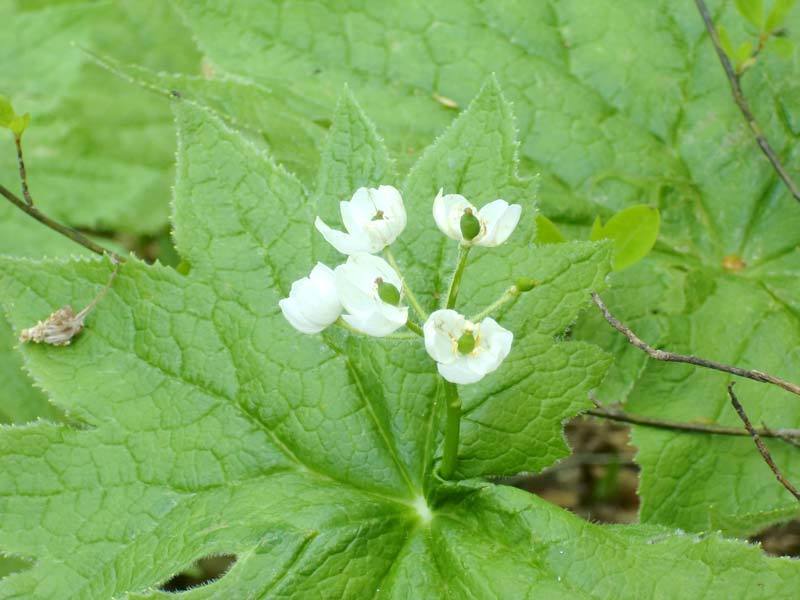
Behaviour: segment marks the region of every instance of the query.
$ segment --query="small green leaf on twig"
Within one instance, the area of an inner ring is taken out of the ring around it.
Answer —
[[[603,226],[599,217],[595,220],[590,235],[590,240],[609,239],[614,241],[614,251],[613,266],[614,270],[622,270],[634,264],[646,256],[652,248],[658,236],[660,225],[660,216],[657,209],[646,205],[635,205],[616,214]]]
[[[767,17],[764,29],[768,32],[772,32],[782,26],[786,19],[790,10],[791,10],[796,2],[796,0],[775,0],[772,9]]]
[[[736,6],[740,14],[749,22],[761,31],[764,26],[765,18],[764,4],[762,0],[736,0]]]
[[[26,113],[22,115],[16,114],[9,100],[4,96],[0,95],[0,127],[10,129],[16,137],[20,137],[30,123],[30,114]]]
[[[723,25],[719,25],[717,28],[720,44],[723,50],[729,57],[733,57],[735,54],[732,42],[729,34],[727,30]]]

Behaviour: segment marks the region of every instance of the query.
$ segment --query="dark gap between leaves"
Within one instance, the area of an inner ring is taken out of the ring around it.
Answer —
[[[211,583],[221,578],[230,570],[237,559],[236,555],[225,554],[204,557],[197,560],[187,569],[175,575],[158,589],[168,592],[181,592]]]
[[[629,524],[638,522],[639,499],[637,492],[639,481],[639,467],[632,461],[636,450],[629,442],[629,425],[579,417],[568,423],[564,430],[573,454],[538,474],[525,474],[499,479],[496,483],[524,489],[591,522],[611,524]],[[759,543],[766,555],[800,557],[800,519],[766,528],[748,539],[751,543]]]

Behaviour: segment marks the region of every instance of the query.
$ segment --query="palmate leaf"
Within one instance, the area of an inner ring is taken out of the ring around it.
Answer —
[[[759,549],[713,537],[690,536],[653,527],[602,527],[590,524],[526,493],[473,479],[441,485],[430,474],[439,424],[434,369],[417,342],[366,342],[334,330],[321,336],[301,336],[286,324],[276,306],[293,278],[308,271],[315,254],[311,203],[299,181],[271,161],[260,148],[210,114],[186,102],[175,103],[179,142],[174,221],[177,249],[191,266],[188,275],[130,258],[83,333],[69,348],[26,347],[25,360],[57,402],[85,424],[81,429],[45,423],[1,430],[0,549],[36,560],[34,567],[0,581],[0,597],[167,598],[156,586],[200,557],[223,553],[236,554],[237,562],[219,581],[181,594],[183,598],[329,597],[333,598],[558,597],[619,598],[704,596],[725,598],[743,589],[753,597],[777,597],[797,587],[800,571],[794,561],[764,558]],[[600,377],[607,359],[595,348],[553,340],[609,270],[607,245],[563,244],[536,251],[521,230],[507,244],[518,256],[536,255],[540,285],[500,318],[520,334],[507,366],[488,378],[465,424],[464,475],[540,467],[564,453],[551,439],[561,421],[581,408],[579,399]],[[67,301],[81,306],[102,287],[112,266],[105,260],[41,261],[3,258],[0,282],[12,322],[17,329]],[[389,172],[386,154],[360,109],[346,95],[339,106],[323,165],[317,204],[331,204],[345,188]],[[427,156],[436,157],[459,140],[458,132],[493,121],[500,132],[513,130],[510,112],[495,83],[490,82],[463,117],[441,138]],[[508,156],[514,139],[498,134],[473,147],[473,156]],[[507,186],[508,165],[494,158],[479,172],[488,185]],[[471,267],[472,298],[483,292],[480,256]],[[521,439],[506,428],[533,420],[539,425]],[[405,184],[410,210],[419,210],[424,201]],[[451,150],[463,163],[469,173],[469,152],[456,145]],[[514,449],[499,457],[482,456],[497,444]],[[481,446],[477,426],[500,438]],[[507,397],[516,384],[527,389],[524,401]],[[487,272],[487,291],[502,288]],[[560,379],[580,393],[556,388]],[[475,183],[475,194],[491,194]]]
[[[527,171],[540,173],[541,210],[564,230],[585,237],[596,215],[606,220],[623,208],[645,202],[658,208],[662,218],[660,238],[649,259],[615,276],[606,300],[610,307],[649,342],[800,380],[796,357],[798,333],[798,252],[800,211],[761,155],[730,96],[729,88],[693,3],[544,0],[537,2],[348,2],[242,2],[230,13],[214,9],[215,2],[172,0],[219,72],[255,86],[283,86],[314,100],[314,108],[296,104],[296,118],[318,119],[319,105],[332,106],[343,82],[350,84],[404,165],[421,152],[425,141],[455,114],[440,98],[464,105],[490,73],[495,73],[515,107],[520,133],[520,158]],[[738,534],[797,513],[796,502],[778,485],[747,438],[725,439],[634,428],[642,472],[642,519],[692,530],[720,529]],[[616,364],[597,395],[607,402],[630,402],[629,410],[679,420],[738,424],[725,391],[728,378],[676,366],[648,366],[645,355],[627,345],[597,314],[580,321],[574,333],[615,352]],[[799,172],[800,124],[799,52],[786,58],[766,51],[744,79],[745,91],[765,132],[791,172]],[[739,391],[751,416],[773,427],[800,427],[800,406],[787,394],[744,384]],[[737,39],[747,39],[749,26],[731,1],[708,1],[715,19]],[[794,449],[781,443],[770,445],[790,480],[800,478]],[[800,8],[788,12],[784,26],[792,39],[800,28]]]

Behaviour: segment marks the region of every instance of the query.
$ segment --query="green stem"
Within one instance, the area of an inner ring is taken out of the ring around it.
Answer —
[[[415,321],[408,320],[406,323],[406,327],[413,332],[418,336],[425,336],[422,329]]]
[[[510,286],[499,299],[487,307],[482,311],[471,317],[468,319],[474,323],[476,323],[480,321],[508,303],[516,300],[519,296],[521,292],[519,290],[516,286]]]
[[[456,268],[453,274],[446,299],[446,303],[445,308],[450,309],[454,308],[460,287],[468,256],[471,246],[460,245]]]
[[[403,291],[411,306],[417,314],[419,318],[423,321],[427,320],[428,314],[422,307],[414,293],[408,285],[400,270],[398,264],[388,247],[384,249],[384,255],[387,261],[393,269],[397,272],[400,277],[403,287]]]
[[[446,419],[443,457],[440,470],[442,478],[446,479],[450,479],[455,471],[460,435],[461,403],[455,383],[445,382],[444,385],[446,401]]]

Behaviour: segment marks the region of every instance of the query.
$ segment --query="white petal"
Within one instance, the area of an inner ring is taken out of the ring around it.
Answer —
[[[369,252],[372,246],[368,236],[365,234],[360,236],[348,234],[332,229],[318,217],[315,219],[315,227],[323,236],[335,249],[343,254],[350,255],[362,252]]]
[[[369,188],[363,187],[356,190],[351,199],[350,206],[352,217],[358,223],[363,224],[372,220],[378,209],[373,200]]]
[[[443,189],[440,188],[434,200],[432,209],[434,220],[437,226],[444,234],[449,236],[449,225],[447,219],[447,214],[443,198]]]
[[[461,232],[460,221],[466,209],[469,208],[476,212],[475,207],[471,204],[461,195],[455,194],[442,195],[440,190],[435,199],[433,209],[434,220],[441,231],[450,238],[459,241],[464,241]]]
[[[494,319],[487,317],[481,322],[479,330],[479,350],[478,354],[475,358],[481,369],[484,369],[486,373],[491,372],[497,369],[510,352],[513,340],[513,333],[499,325]]]
[[[342,307],[334,290],[333,271],[322,263],[317,263],[308,277],[302,278],[293,282],[290,290],[289,297],[279,301],[279,305],[284,316],[295,328],[304,333],[317,333],[331,324],[341,315]]]
[[[380,197],[378,203],[380,208],[384,213],[386,218],[390,223],[393,230],[395,239],[403,232],[407,222],[407,216],[402,197],[399,191],[392,186],[385,185],[379,187],[377,190]]]
[[[356,329],[372,336],[381,337],[391,334],[404,324],[407,319],[407,307],[398,310],[405,316],[401,319],[389,319],[386,315],[379,311],[375,311],[370,313],[365,312],[352,315],[348,314],[343,315],[342,318],[349,324]]]
[[[394,306],[387,303],[383,302],[376,305],[377,311],[385,318],[387,322],[395,324],[398,328],[404,325],[408,319],[408,308],[406,307]]]
[[[369,254],[361,253],[349,257],[346,263],[337,267],[334,272],[338,296],[347,313],[343,318],[354,327],[371,335],[382,336],[391,333],[406,323],[408,315],[408,307],[397,307],[386,303],[378,297],[376,279],[381,278],[388,283],[393,283],[402,294],[402,285],[398,274],[384,259]]]
[[[308,334],[318,333],[326,327],[318,323],[313,323],[306,319],[296,302],[289,298],[285,298],[279,301],[279,306],[285,318],[294,328],[303,333]]]
[[[438,370],[441,376],[452,383],[461,384],[469,384],[474,383],[483,378],[484,374],[475,372],[468,366],[467,362],[463,358],[453,363],[449,364],[438,363]]]
[[[432,313],[423,326],[423,331],[426,349],[431,358],[440,363],[452,363],[458,356],[455,344],[464,332],[466,321],[464,317],[454,310],[444,309]]]
[[[385,218],[377,220],[374,220],[364,226],[364,230],[370,241],[371,253],[375,253],[379,252],[395,241],[400,232],[395,231],[392,223]]]
[[[387,185],[383,185],[375,189],[369,191],[373,192],[373,200],[378,209],[385,214],[391,214],[398,215],[405,212],[401,194],[397,189],[392,186]]]
[[[353,212],[351,203],[347,201],[342,201],[340,204],[340,212],[345,229],[350,233],[356,233],[362,231],[364,223],[369,221],[367,220],[360,220]]]
[[[316,291],[318,304],[316,310],[318,314],[317,321],[332,323],[341,315],[343,308],[339,300],[336,288],[334,271],[322,263],[317,263],[309,275],[309,279],[313,284]]]
[[[478,218],[485,225],[485,232],[475,241],[475,245],[488,246],[498,246],[507,240],[518,224],[521,214],[522,207],[518,204],[510,205],[503,200],[498,199],[482,207],[478,214]]]
[[[334,270],[337,295],[342,305],[349,313],[372,312],[376,300],[371,294],[375,279],[369,280],[369,275],[364,273],[359,267],[351,262],[352,256],[347,263],[339,266]]]

